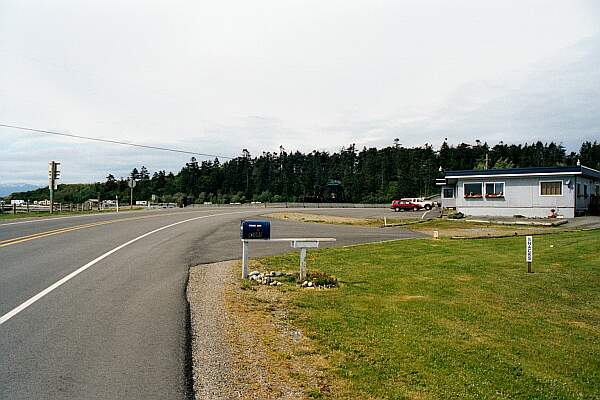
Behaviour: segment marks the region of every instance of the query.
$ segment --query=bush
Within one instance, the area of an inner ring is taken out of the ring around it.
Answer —
[[[307,275],[307,280],[313,282],[314,285],[319,286],[329,286],[327,285],[336,286],[337,284],[337,278],[324,272],[318,271],[310,271]]]
[[[465,217],[463,213],[461,212],[454,212],[448,215],[449,220],[450,219],[461,219]]]

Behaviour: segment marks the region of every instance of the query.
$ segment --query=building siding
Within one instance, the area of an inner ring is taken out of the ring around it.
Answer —
[[[555,209],[557,214],[571,219],[575,214],[575,202],[576,180],[574,176],[562,175],[554,176],[550,175],[541,177],[495,177],[491,176],[486,178],[459,178],[456,187],[455,203],[457,210],[469,215],[480,216],[507,216],[522,215],[526,217],[548,217],[551,213],[550,209]],[[470,199],[464,197],[464,183],[489,183],[492,182],[504,182],[504,198],[480,198]],[[540,196],[540,181],[562,181],[562,196]],[[577,181],[582,183],[583,179],[579,177]],[[586,200],[582,196],[581,204]],[[589,195],[587,201],[589,205]],[[565,184],[570,181],[569,185]]]

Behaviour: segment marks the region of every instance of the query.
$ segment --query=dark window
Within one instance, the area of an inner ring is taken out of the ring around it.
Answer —
[[[499,183],[495,182],[497,183],[486,183],[486,195],[497,196],[504,196],[504,183]]]
[[[562,181],[548,181],[546,182],[540,182],[540,194],[543,196],[558,196],[562,195]]]
[[[443,198],[445,198],[449,199],[454,198],[454,189],[452,188],[444,188],[443,191]]]
[[[465,183],[464,186],[464,196],[467,197],[482,197],[483,192],[482,191],[482,183]]]

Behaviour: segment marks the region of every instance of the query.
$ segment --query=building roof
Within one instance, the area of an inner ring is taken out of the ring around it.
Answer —
[[[467,170],[445,171],[445,179],[469,178],[484,177],[488,177],[492,176],[497,177],[539,176],[556,175],[580,175],[600,180],[600,171],[584,166],[566,166],[562,167],[533,167],[521,168],[499,169],[475,170]]]

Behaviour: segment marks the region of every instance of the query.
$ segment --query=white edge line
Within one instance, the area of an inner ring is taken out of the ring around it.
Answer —
[[[69,274],[42,291],[27,300],[7,313],[0,317],[0,325],[1,325],[24,310],[28,307],[36,302],[62,285],[75,277],[100,261],[129,245],[134,243],[150,235],[177,225],[196,220],[201,219],[218,216],[245,213],[249,212],[251,210],[238,212],[214,214],[196,217],[170,224],[153,230],[124,243],[100,256],[74,271]]]

